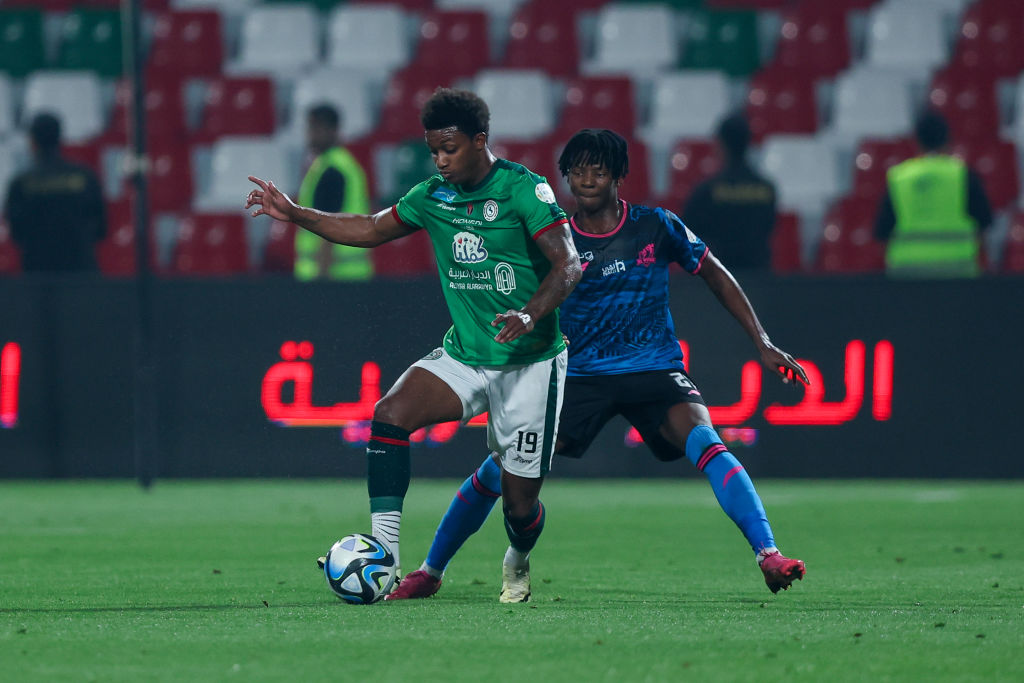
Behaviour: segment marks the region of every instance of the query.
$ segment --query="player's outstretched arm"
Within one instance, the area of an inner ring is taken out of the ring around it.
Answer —
[[[582,275],[582,270],[577,252],[570,236],[567,225],[562,224],[541,234],[535,242],[553,266],[538,288],[522,310],[510,310],[497,315],[491,324],[501,329],[494,339],[500,343],[509,342],[533,330],[536,321],[549,314],[562,303],[575,287]]]
[[[350,246],[370,248],[409,234],[415,230],[397,221],[389,209],[373,215],[337,213],[329,213],[297,205],[271,181],[266,181],[250,175],[248,179],[257,185],[247,196],[246,209],[257,206],[252,216],[266,215],[278,220],[291,222],[331,242]]]
[[[810,384],[805,372],[790,354],[774,346],[761,324],[752,306],[738,283],[732,275],[713,254],[709,253],[706,257],[699,273],[724,307],[735,317],[757,346],[762,362],[787,383],[797,378],[805,384]]]

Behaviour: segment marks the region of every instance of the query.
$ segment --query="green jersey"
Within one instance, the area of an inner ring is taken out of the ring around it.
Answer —
[[[426,229],[435,251],[443,292],[454,323],[444,337],[444,347],[451,356],[468,365],[499,365],[532,363],[553,357],[565,349],[556,311],[535,322],[535,330],[503,345],[493,340],[499,330],[490,325],[496,314],[524,307],[550,269],[550,263],[534,241],[543,231],[567,223],[566,213],[556,204],[554,193],[544,179],[520,165],[500,159],[494,163],[488,176],[476,187],[453,185],[437,174],[412,188],[391,210],[397,219],[406,226]]]

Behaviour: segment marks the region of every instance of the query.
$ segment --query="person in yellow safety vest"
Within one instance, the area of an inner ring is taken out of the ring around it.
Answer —
[[[981,273],[979,235],[992,224],[992,211],[980,177],[957,158],[944,153],[949,137],[947,121],[935,110],[927,110],[916,120],[915,133],[923,154],[893,166],[887,171],[887,189],[876,216],[875,237],[886,244],[886,271],[893,277],[974,277]]]
[[[340,117],[336,108],[328,104],[318,104],[309,110],[307,116],[307,143],[313,158],[301,184],[297,199],[301,205],[330,213],[348,213],[365,214],[370,212],[370,200],[365,172],[353,155],[341,145],[339,137]],[[346,280],[367,280],[373,277],[373,266],[369,250],[342,245],[331,244],[309,231],[299,230],[295,238],[295,278],[304,281],[319,279]]]

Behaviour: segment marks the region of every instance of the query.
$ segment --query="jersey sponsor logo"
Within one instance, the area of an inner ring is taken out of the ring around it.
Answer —
[[[699,241],[697,236],[684,224],[683,226],[688,240],[690,243],[695,244]]]
[[[625,263],[621,259],[617,259],[602,268],[602,276],[605,277],[626,271]]]
[[[491,222],[497,218],[499,210],[498,204],[492,200],[488,200],[484,203],[483,212],[483,216],[486,221]]]
[[[497,265],[494,270],[495,274],[495,281],[498,291],[507,295],[516,289],[516,283],[514,270],[510,264],[503,262]]]
[[[549,204],[554,204],[556,200],[555,195],[551,187],[546,183],[542,182],[537,184],[535,187],[535,194],[540,201]]]
[[[479,263],[483,261],[488,257],[488,253],[484,246],[484,242],[483,238],[468,232],[458,232],[453,239],[453,255],[456,262],[461,263]]]
[[[452,225],[463,225],[482,226],[483,222],[479,220],[467,218],[452,218]]]
[[[457,193],[453,190],[441,187],[439,187],[430,195],[433,197],[439,199],[443,202],[449,203],[453,201],[457,198]]]
[[[587,251],[579,253],[579,257],[581,265],[581,271],[585,272],[587,268],[594,259],[594,253],[591,251]]]
[[[648,267],[656,262],[654,243],[650,243],[640,250],[636,261],[637,265]]]
[[[455,207],[451,206],[451,205],[440,202],[436,204],[437,207],[446,211],[456,211]]]

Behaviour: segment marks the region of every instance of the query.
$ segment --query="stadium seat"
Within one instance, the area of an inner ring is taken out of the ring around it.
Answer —
[[[912,3],[881,3],[870,12],[867,37],[866,54],[867,61],[872,67],[908,70],[914,72],[926,71],[946,62],[948,53],[943,24],[944,17],[942,5],[932,2],[916,2]]]
[[[571,4],[530,2],[520,8],[508,26],[505,53],[501,63],[505,68],[521,68],[544,69],[550,76],[567,78],[576,75],[581,57],[578,39],[576,17],[577,8]]]
[[[97,246],[96,255],[99,268],[104,275],[119,277],[135,275],[137,268],[135,230],[132,202],[127,198],[107,203],[107,220],[108,224],[107,235]],[[156,255],[156,242],[150,227],[150,267],[155,270],[160,270]]]
[[[218,11],[228,24],[243,20],[243,16],[259,3],[259,0],[169,0],[170,7],[175,11],[209,10]]]
[[[264,246],[260,270],[265,273],[278,273],[290,275],[294,273],[295,247],[295,233],[298,228],[294,224],[275,220],[271,224],[267,239]]]
[[[890,167],[917,155],[919,151],[916,143],[910,139],[866,139],[861,141],[854,157],[854,166],[852,195],[878,201],[885,191],[887,184],[887,172]]]
[[[5,73],[0,72],[0,141],[15,129],[15,105],[11,80]]]
[[[885,246],[874,238],[874,224],[878,206],[877,202],[867,197],[850,196],[842,199],[833,206],[826,216],[815,262],[815,270],[825,273],[874,273],[883,272],[885,268]]]
[[[632,80],[627,77],[606,77],[595,76],[571,78],[567,81],[561,105],[558,135],[566,139],[582,128],[609,128],[628,138],[633,135],[637,125],[636,104]]]
[[[911,131],[913,114],[911,98],[906,80],[893,71],[859,68],[842,73],[836,80],[831,130],[841,138],[853,142],[866,137],[903,137]]]
[[[654,79],[649,118],[644,130],[644,137],[650,144],[669,145],[676,139],[692,137],[708,137],[712,136],[719,120],[730,111],[730,88],[728,80],[723,73],[715,71],[675,71],[658,74]]]
[[[772,272],[779,274],[791,274],[800,272],[803,268],[801,256],[802,252],[802,245],[799,215],[792,212],[779,212],[776,217],[776,223],[771,235],[771,256]]]
[[[187,213],[190,209],[193,196],[193,183],[189,148],[181,144],[180,140],[170,139],[161,139],[150,146],[148,150],[150,165],[147,188],[151,209],[155,212],[171,212],[180,214]],[[245,169],[235,169],[234,173],[242,173],[244,178]],[[240,205],[237,197],[236,206]]]
[[[629,74],[641,77],[649,77],[660,70],[674,67],[678,61],[678,39],[675,14],[667,5],[632,5],[609,3],[598,12],[593,58],[583,61],[583,72],[589,74]]]
[[[389,167],[390,177],[386,179],[385,183],[388,187],[389,195],[383,198],[386,204],[392,203],[402,196],[412,187],[436,173],[436,168],[428,148],[424,144],[422,134],[418,139],[414,138],[401,143],[395,147],[391,166]]]
[[[490,111],[490,135],[492,139],[526,140],[541,138],[553,131],[555,126],[555,107],[553,85],[542,70],[529,70],[487,69],[479,72],[475,80],[475,90],[488,104]]]
[[[256,5],[245,12],[241,30],[238,58],[228,64],[226,70],[230,75],[247,74],[269,74],[276,79],[291,80],[306,72],[321,61],[320,49],[321,21],[315,9],[307,4],[290,5]]]
[[[382,142],[395,143],[422,135],[422,127],[419,116],[421,108],[437,87],[451,86],[450,75],[446,70],[431,70],[421,68],[417,65],[411,65],[391,76],[385,89],[378,124],[372,133],[373,139]]]
[[[774,67],[757,72],[750,80],[745,110],[754,143],[760,143],[766,135],[783,133],[806,134],[814,133],[819,125],[814,72]]]
[[[284,189],[298,184],[298,173],[287,162],[283,148],[278,142],[263,137],[227,136],[214,143],[211,148],[209,185],[204,187],[192,204],[199,212],[240,211],[247,193],[255,186],[246,178],[250,175],[273,181]]]
[[[0,72],[4,72],[13,77],[22,77],[31,72],[46,67],[46,57],[44,31],[44,13],[38,9],[2,8],[0,12]]]
[[[995,77],[1013,77],[1024,71],[1024,22],[1021,18],[1020,6],[1015,3],[985,0],[969,5],[962,19],[952,62],[957,65],[980,69]]]
[[[640,141],[630,136],[624,136],[627,138],[630,167],[629,173],[620,187],[619,193],[622,198],[630,202],[640,204],[653,204],[653,196],[650,171],[650,163],[647,146]],[[572,203],[565,204],[571,207]]]
[[[781,210],[800,212],[823,211],[826,203],[840,192],[839,176],[835,149],[823,140],[807,136],[775,135],[767,137],[762,147],[762,162],[765,173],[776,185],[778,193],[778,204]]]
[[[850,37],[845,12],[835,10],[830,3],[802,2],[786,8],[782,18],[773,66],[814,72],[817,76],[831,77],[848,67],[851,59]]]
[[[707,140],[689,140],[680,140],[673,148],[669,158],[668,195],[664,200],[665,205],[679,207],[683,206],[697,185],[718,171],[721,166],[721,160],[715,144]]]
[[[492,147],[492,151],[497,157],[521,164],[537,174],[545,177],[549,185],[557,192],[561,189],[563,194],[567,194],[567,188],[563,187],[562,179],[557,167],[557,158],[564,140],[547,139],[528,142],[497,142]]]
[[[186,126],[183,98],[183,83],[176,75],[159,79],[146,79],[145,84],[145,94],[143,99],[146,116],[145,127],[147,138],[150,143],[166,140],[181,141],[184,137]],[[114,94],[114,105],[110,122],[103,136],[104,141],[123,145],[131,142],[128,138],[132,91],[129,81],[122,81],[117,84]]]
[[[270,135],[274,133],[276,123],[274,85],[270,79],[262,77],[237,78],[217,77],[208,82],[204,95],[200,125],[193,135],[193,143],[209,144],[226,135]]]
[[[91,70],[104,77],[116,77],[122,74],[121,13],[116,9],[76,8],[62,17],[57,66],[62,69],[75,70]]]
[[[1000,271],[1009,274],[1024,275],[1024,211],[1018,211],[1014,213],[1003,249]]]
[[[291,100],[291,120],[288,132],[288,140],[294,143],[304,139],[306,114],[312,106],[326,102],[336,107],[341,116],[341,136],[347,140],[357,140],[370,133],[377,123],[372,85],[362,71],[329,67],[323,67],[307,73],[295,82]]]
[[[929,105],[944,115],[949,124],[953,140],[976,140],[981,139],[994,140],[998,135],[1000,123],[995,81],[988,71],[982,69],[948,68],[936,74],[931,83],[928,95]]]
[[[375,277],[382,278],[417,277],[437,272],[432,244],[426,230],[418,230],[410,235],[381,245],[371,250]]]
[[[180,275],[225,275],[245,273],[249,268],[245,217],[238,212],[223,214],[203,213],[187,216],[180,224],[170,266],[170,273]]]
[[[327,63],[333,66],[363,70],[368,73],[388,74],[406,65],[411,57],[411,40],[407,28],[405,12],[399,7],[391,5],[363,5],[354,4],[339,6],[330,13],[327,26]]]
[[[682,64],[683,68],[721,70],[734,77],[747,76],[759,67],[760,60],[756,13],[751,11],[705,10],[690,13],[686,28]]]
[[[103,173],[103,167],[101,159],[102,153],[101,145],[95,142],[70,145],[62,145],[61,151],[61,155],[66,159],[86,166],[102,177]]]
[[[94,71],[37,71],[28,75],[25,80],[21,121],[26,125],[36,113],[47,111],[52,112],[63,121],[63,138],[70,143],[82,142],[96,136],[104,130],[106,121],[100,79]]]
[[[981,178],[992,207],[997,210],[1004,209],[1017,199],[1020,187],[1018,169],[1018,159],[1015,145],[1011,142],[999,140],[978,140],[974,141],[955,141],[952,147],[952,153],[965,161]]]
[[[447,70],[451,79],[472,76],[481,68],[491,63],[491,53],[486,13],[477,11],[444,11],[434,10],[423,14],[420,29],[418,48],[413,62],[421,68],[435,71]]]
[[[20,251],[12,240],[9,228],[4,221],[0,221],[0,276],[7,275],[13,275],[19,273],[21,269],[21,258]]]
[[[220,74],[223,66],[224,48],[221,16],[217,11],[203,10],[160,13],[154,20],[152,28],[152,40],[148,60],[149,73],[167,72],[181,76],[196,77],[214,77]]]

